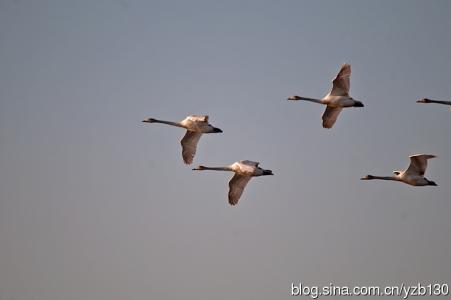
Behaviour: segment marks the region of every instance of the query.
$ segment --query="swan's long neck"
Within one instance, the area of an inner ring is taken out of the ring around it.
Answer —
[[[429,102],[434,103],[449,105],[451,105],[451,101],[434,100],[433,100],[429,100]]]
[[[298,100],[302,100],[316,103],[323,104],[322,100],[313,98],[303,97],[298,97],[297,101]]]
[[[386,180],[399,181],[399,179],[397,177],[393,176],[376,176],[372,175],[371,178],[367,178],[369,179],[373,179]]]
[[[152,123],[160,123],[174,126],[184,128],[186,128],[180,124],[181,123],[168,121],[154,119],[153,118]]]
[[[197,170],[207,170],[224,171],[233,171],[233,169],[229,167],[210,167],[200,166]]]

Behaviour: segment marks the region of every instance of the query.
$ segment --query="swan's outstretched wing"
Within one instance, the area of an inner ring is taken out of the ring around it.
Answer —
[[[229,191],[228,196],[229,204],[232,205],[236,205],[238,202],[242,194],[245,187],[251,178],[251,176],[247,176],[238,174],[235,174],[231,180],[229,182]]]
[[[193,131],[187,130],[186,134],[185,135],[181,141],[182,151],[182,156],[185,164],[191,164],[195,155],[198,142],[202,134],[202,133],[195,132]]]
[[[349,96],[350,82],[351,70],[351,66],[348,64],[344,64],[341,68],[339,72],[333,81],[333,86],[331,92],[330,90],[330,95],[337,96]]]
[[[436,157],[435,155],[419,154],[418,155],[414,155],[410,156],[410,164],[408,168],[405,172],[412,175],[419,175],[424,176],[427,166],[427,160]]]
[[[337,107],[339,108],[335,108],[327,106],[327,107],[322,117],[323,123],[323,127],[326,128],[332,128],[332,127],[336,121],[342,109],[343,108]]]

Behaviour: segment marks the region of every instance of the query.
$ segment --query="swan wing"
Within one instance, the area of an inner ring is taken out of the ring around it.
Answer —
[[[332,107],[327,106],[327,107],[322,117],[323,123],[323,127],[326,128],[332,128],[332,127],[336,121],[342,109],[341,107],[334,108]]]
[[[230,205],[236,205],[238,202],[242,194],[244,189],[251,178],[251,176],[248,176],[239,174],[235,174],[229,182],[229,187],[228,200]]]
[[[337,96],[349,96],[350,82],[351,70],[351,66],[348,64],[344,64],[335,78],[332,83],[333,83],[332,90],[330,91],[330,95]]]
[[[181,141],[182,151],[182,156],[185,164],[191,164],[195,155],[197,146],[199,140],[202,135],[202,133],[187,130],[186,134],[184,136]]]
[[[260,162],[256,162],[248,160],[243,160],[239,162],[245,165],[256,167],[258,167],[259,163]]]
[[[427,160],[436,157],[435,155],[420,154],[409,156],[410,160],[410,164],[407,170],[406,171],[407,174],[424,176],[427,166]]]
[[[208,122],[209,118],[209,116],[207,115],[191,115],[186,118],[190,120],[190,121],[197,122]]]

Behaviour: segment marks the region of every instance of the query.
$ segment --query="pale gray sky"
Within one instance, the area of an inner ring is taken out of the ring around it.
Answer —
[[[446,106],[415,104],[422,97],[451,100],[450,72],[451,68],[451,1],[173,1],[58,1],[0,0],[0,300],[247,299],[289,299],[291,282],[313,285],[373,285],[451,283],[451,185],[451,113]],[[225,132],[202,137],[194,164],[226,165],[241,159],[259,160],[264,168],[272,169],[277,176],[252,179],[236,208],[227,204],[228,173],[195,173],[181,161],[179,141],[184,133],[180,128],[140,123],[145,116],[177,121],[189,114],[210,114],[210,122]],[[364,103],[366,107],[345,110],[331,131],[321,128],[322,107],[312,103],[292,103],[285,100],[294,93],[319,98],[330,90],[330,82],[343,62],[352,63],[351,95]],[[430,162],[426,176],[440,187],[414,187],[392,182],[363,182],[358,179],[367,174],[385,175],[407,166],[412,153],[431,153],[439,156]]]

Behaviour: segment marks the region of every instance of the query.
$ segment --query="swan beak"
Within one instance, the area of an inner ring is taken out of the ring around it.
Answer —
[[[364,107],[364,104],[363,103],[359,101],[355,101],[354,107]]]
[[[222,130],[218,128],[214,128],[213,131],[215,133],[222,133],[223,131]]]
[[[153,118],[148,118],[142,121],[143,122],[148,123],[152,123],[157,122],[157,120]]]
[[[415,102],[420,103],[428,103],[429,101],[429,99],[425,98],[418,100]]]
[[[264,170],[263,173],[263,175],[274,175],[272,171],[270,170]]]

